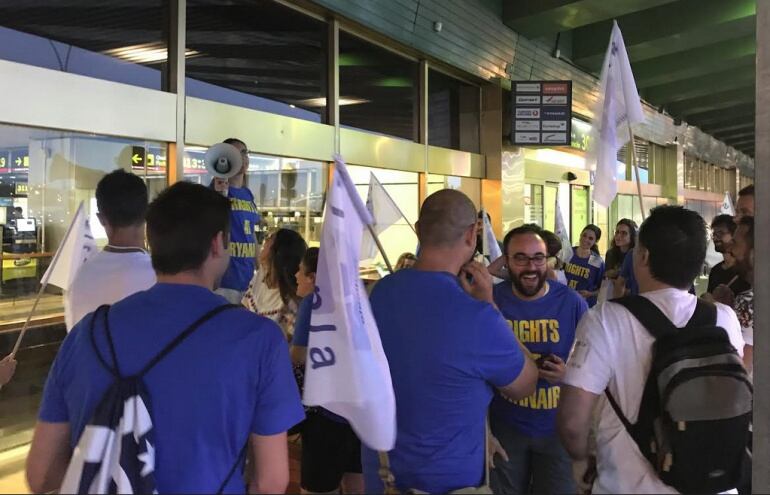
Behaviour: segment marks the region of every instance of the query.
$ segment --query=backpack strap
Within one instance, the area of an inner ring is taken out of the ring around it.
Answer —
[[[652,301],[642,296],[627,296],[610,301],[621,305],[625,308],[642,324],[653,337],[657,339],[675,333],[678,329]]]
[[[141,377],[151,370],[154,366],[164,358],[204,323],[225,310],[242,307],[234,304],[225,304],[214,308],[202,316],[177,336],[164,348],[140,371],[134,376]],[[109,328],[107,325],[107,332],[109,336]],[[117,360],[116,365],[117,368]]]
[[[687,324],[687,327],[697,327],[716,326],[717,322],[717,309],[716,305],[698,297],[695,312]]]
[[[104,305],[97,308],[91,320],[90,329],[91,342],[96,355],[103,367],[111,373],[117,379],[125,378],[120,371],[114,344],[110,329],[108,316],[110,305]],[[144,375],[153,367],[188,337],[203,324],[218,314],[228,309],[241,307],[242,306],[231,304],[226,304],[214,308],[202,316],[178,335],[137,373],[132,377],[140,377]],[[95,340],[95,322],[100,315],[103,315],[104,326],[109,349],[113,365],[109,364],[102,355],[99,350]]]
[[[238,456],[235,462],[232,466],[227,476],[223,481],[216,493],[218,495],[224,493],[226,486],[230,481],[238,466],[244,462],[249,444],[249,440],[247,439]]]

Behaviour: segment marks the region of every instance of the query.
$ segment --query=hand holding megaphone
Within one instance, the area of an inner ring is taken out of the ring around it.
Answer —
[[[226,143],[219,143],[209,148],[206,153],[204,159],[206,168],[210,174],[214,177],[225,179],[232,178],[240,172],[243,165],[243,159],[239,150],[233,145]]]

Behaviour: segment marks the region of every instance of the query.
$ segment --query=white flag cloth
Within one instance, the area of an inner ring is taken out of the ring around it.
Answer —
[[[726,192],[720,211],[721,214],[727,214],[735,217],[735,209],[729,192]]]
[[[387,451],[394,447],[396,434],[396,406],[389,368],[368,299],[358,273],[361,238],[366,225],[372,222],[370,214],[360,199],[341,158],[335,155],[336,167],[328,195],[321,238],[306,365],[304,403],[310,406],[320,406],[347,419],[363,443],[374,450]]]
[[[617,152],[630,139],[628,126],[644,121],[644,115],[622,35],[616,21],[614,23],[601,74],[599,99],[594,118],[593,134],[587,159],[588,166],[595,169],[593,191],[594,201],[605,207],[609,207],[617,193],[616,173],[617,167]]]
[[[484,209],[482,209],[484,231],[482,241],[482,247],[483,253],[491,262],[502,256],[502,252],[496,238],[489,219]]]
[[[41,279],[41,285],[47,284],[56,286],[64,290],[68,290],[78,271],[91,255],[97,251],[97,247],[90,229],[89,221],[85,211],[83,202],[81,202],[50,265]]]
[[[373,219],[372,228],[378,236],[388,228],[396,223],[400,219],[405,217],[391,197],[372,172],[370,175],[370,181],[367,198],[366,206]],[[377,255],[378,250],[375,241],[367,228],[362,240],[361,253],[361,260],[367,260],[374,259]]]
[[[557,194],[555,208],[555,230],[554,234],[562,241],[562,247],[559,256],[562,262],[569,262],[573,256],[573,251],[569,233],[566,227],[561,210],[558,196]]]

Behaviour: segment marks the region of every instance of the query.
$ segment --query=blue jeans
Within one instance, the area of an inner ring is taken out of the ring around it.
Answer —
[[[490,478],[491,488],[495,494],[576,494],[576,488],[572,475],[572,464],[570,458],[562,446],[556,434],[544,437],[529,437],[520,433],[514,426],[493,417],[490,422],[491,431],[505,450],[509,458],[507,462],[497,456],[495,460],[496,468],[491,471]]]

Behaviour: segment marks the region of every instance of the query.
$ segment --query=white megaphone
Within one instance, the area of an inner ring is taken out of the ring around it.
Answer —
[[[243,159],[239,150],[233,145],[226,143],[219,143],[209,148],[205,154],[204,160],[206,168],[212,176],[223,179],[228,179],[236,175],[240,172],[243,165]]]

